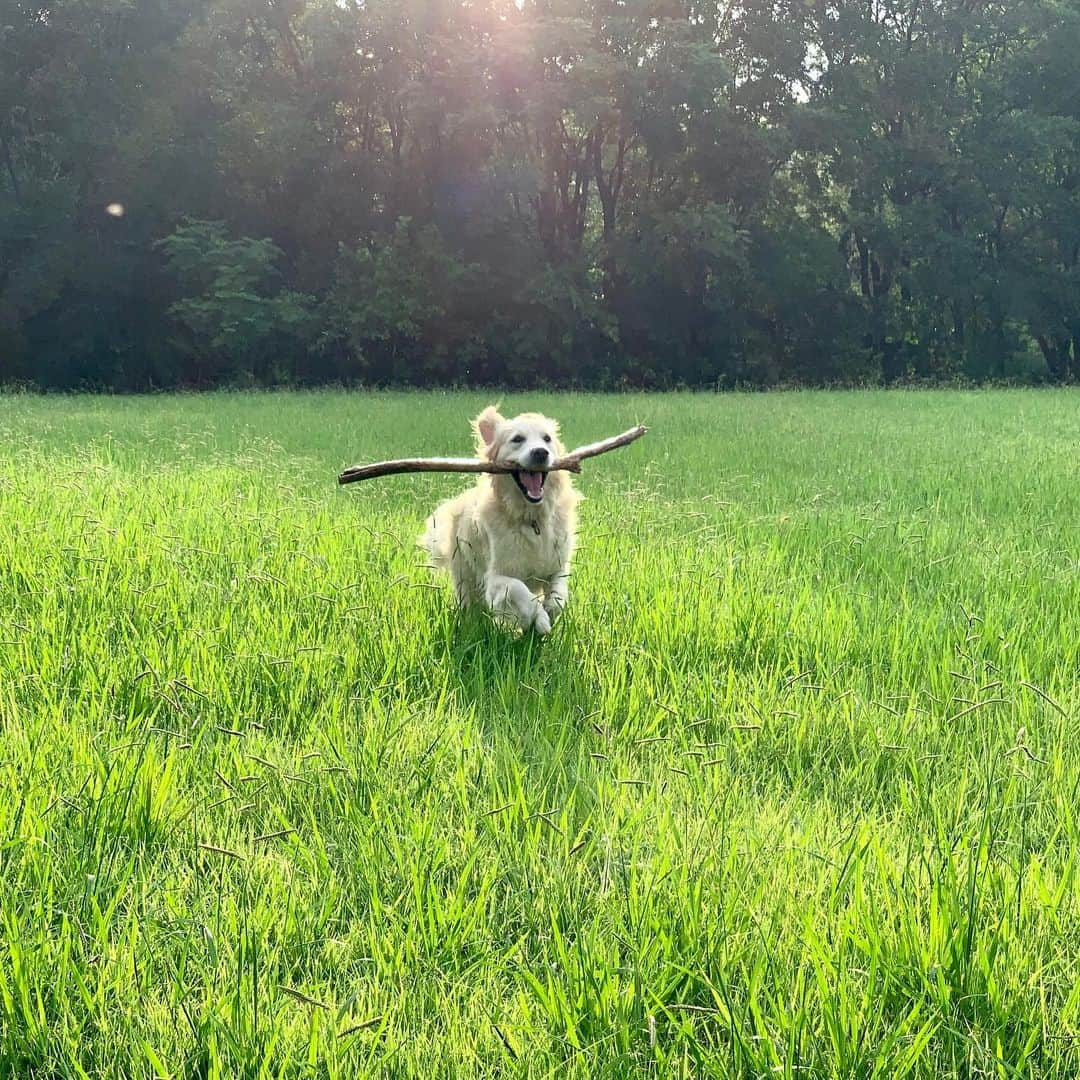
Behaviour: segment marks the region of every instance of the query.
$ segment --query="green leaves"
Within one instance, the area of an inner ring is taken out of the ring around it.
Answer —
[[[188,331],[186,347],[197,353],[215,356],[222,372],[230,372],[233,378],[250,377],[262,383],[270,363],[265,353],[281,342],[304,345],[312,339],[316,326],[313,297],[280,288],[278,266],[283,254],[269,239],[228,239],[222,222],[188,221],[156,245],[161,250],[184,298],[173,303],[167,312]],[[283,373],[274,371],[277,380]]]
[[[48,20],[13,0],[0,0],[0,378],[57,386],[307,382],[364,377],[372,381],[731,385],[953,377],[1068,380],[1080,374],[1080,117],[1072,60],[1080,50],[1080,14],[1059,0],[972,4],[958,0],[893,0],[851,5],[786,0],[704,8],[679,2],[427,3],[392,0],[184,0],[166,5],[100,0],[51,4]]]

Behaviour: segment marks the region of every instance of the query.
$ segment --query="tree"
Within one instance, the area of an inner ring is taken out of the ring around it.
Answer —
[[[1077,0],[760,0],[702,5],[693,0],[404,0],[0,0],[0,378],[54,386],[140,387],[366,379],[371,382],[733,386],[951,378],[1080,380],[1080,118],[1074,72],[1080,29]]]
[[[202,385],[223,378],[233,382],[263,384],[295,380],[298,372],[281,367],[278,358],[297,354],[305,348],[315,334],[314,298],[280,287],[278,268],[283,252],[268,239],[228,239],[224,223],[191,221],[184,224],[156,245],[164,252],[169,269],[180,285],[185,298],[175,301],[167,311],[187,332],[176,344],[190,359],[191,381]]]

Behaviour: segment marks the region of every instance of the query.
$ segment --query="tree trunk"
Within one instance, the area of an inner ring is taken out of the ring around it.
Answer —
[[[1042,334],[1036,334],[1036,340],[1046,361],[1050,376],[1054,382],[1061,383],[1069,381],[1074,358],[1070,356],[1071,339],[1067,337],[1062,339],[1052,339]]]
[[[856,236],[855,241],[859,257],[860,286],[863,297],[870,300],[873,294],[871,285],[868,246],[860,237]]]
[[[8,141],[6,137],[0,136],[0,150],[2,150],[4,162],[12,185],[13,193],[16,203],[21,204],[21,194],[19,182],[15,171]]]
[[[591,136],[592,170],[601,204],[604,251],[601,260],[604,277],[604,292],[609,301],[615,301],[617,290],[617,268],[611,245],[615,237],[617,206],[623,181],[627,143],[626,137],[619,137],[616,160],[610,174],[605,173],[603,161],[604,129],[598,123]]]

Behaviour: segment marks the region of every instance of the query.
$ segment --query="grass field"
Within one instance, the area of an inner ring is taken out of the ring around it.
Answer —
[[[570,446],[647,422],[649,437],[585,467],[581,541],[569,613],[548,640],[510,637],[481,617],[459,620],[412,545],[426,512],[467,478],[397,477],[339,490],[341,466],[411,452],[468,453],[467,421],[487,400],[479,395],[226,395],[133,399],[0,397],[0,1076],[43,1077],[863,1077],[1076,1076],[1080,1070],[1080,395],[1065,391],[506,398],[560,416]]]

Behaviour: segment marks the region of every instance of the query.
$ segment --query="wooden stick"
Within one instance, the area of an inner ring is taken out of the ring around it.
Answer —
[[[348,468],[339,475],[338,481],[341,485],[382,476],[418,472],[488,473],[492,474],[509,473],[520,470],[520,466],[511,465],[472,458],[414,458],[391,460]],[[640,425],[616,436],[579,447],[550,465],[545,471],[559,470],[580,473],[582,460],[602,454],[629,444],[644,435],[648,429]]]

